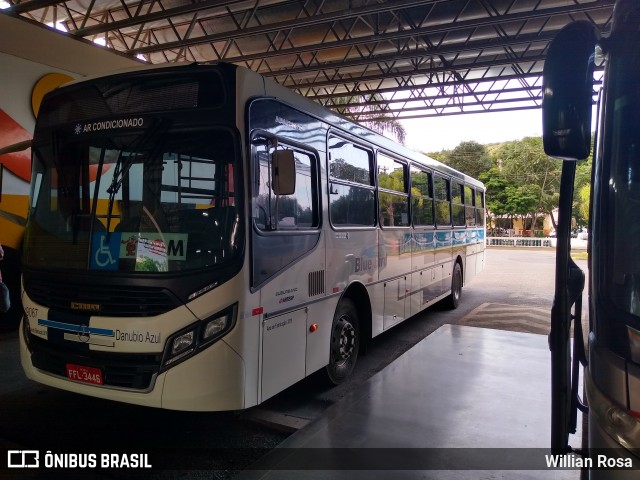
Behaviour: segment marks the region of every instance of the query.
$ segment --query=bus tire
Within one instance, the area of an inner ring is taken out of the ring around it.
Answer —
[[[329,363],[325,368],[326,377],[330,384],[334,385],[338,385],[344,382],[352,372],[355,366],[359,352],[360,342],[360,328],[358,315],[354,303],[349,299],[342,299],[338,305],[332,322],[330,344],[330,354]]]
[[[447,307],[451,309],[455,309],[459,306],[462,290],[462,269],[460,263],[456,262],[452,274],[451,289],[451,293],[446,299],[446,303]]]

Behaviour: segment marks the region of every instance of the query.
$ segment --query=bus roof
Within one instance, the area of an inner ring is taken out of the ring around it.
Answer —
[[[432,169],[454,178],[469,185],[484,189],[484,184],[478,180],[468,175],[423,154],[410,149],[401,144],[351,120],[295,92],[290,89],[247,68],[223,62],[207,62],[203,63],[185,62],[180,64],[164,65],[147,65],[119,70],[107,75],[98,75],[81,79],[67,84],[60,88],[83,83],[110,76],[126,75],[137,72],[143,73],[153,71],[190,69],[197,68],[205,69],[223,66],[235,68],[241,82],[244,78],[263,83],[264,95],[276,98],[319,119],[337,129],[357,138],[366,138],[367,142],[392,156],[399,156],[427,168]]]

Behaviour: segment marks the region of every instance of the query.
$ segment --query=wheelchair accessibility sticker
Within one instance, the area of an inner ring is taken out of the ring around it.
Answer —
[[[128,232],[112,232],[109,236],[104,232],[95,232],[92,240],[90,269],[95,270],[118,270],[120,259],[135,259],[135,271],[154,271],[159,272],[168,271],[168,260],[185,260],[188,235],[181,233],[167,233],[163,234]]]
[[[90,268],[96,270],[117,270],[119,265],[121,234],[120,232],[112,232],[108,239],[106,233],[100,232],[94,234],[92,239],[91,258]]]

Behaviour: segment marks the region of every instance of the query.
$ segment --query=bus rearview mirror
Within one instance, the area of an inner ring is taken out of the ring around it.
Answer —
[[[272,155],[272,187],[274,195],[290,195],[295,192],[296,174],[294,152],[291,150],[275,150]]]
[[[545,61],[543,75],[543,98],[542,103],[543,141],[545,154],[565,160],[585,159],[589,156],[591,143],[591,115],[593,99],[593,79],[595,48],[599,38],[596,28],[590,23],[585,21],[570,23],[560,31],[551,43]]]

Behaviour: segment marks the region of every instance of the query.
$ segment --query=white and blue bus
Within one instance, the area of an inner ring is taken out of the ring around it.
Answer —
[[[550,335],[552,370],[552,429],[551,446],[556,454],[570,454],[569,434],[577,431],[577,408],[587,413],[587,440],[583,452],[591,464],[590,478],[623,479],[637,478],[640,465],[640,259],[636,223],[640,224],[640,49],[640,3],[636,0],[618,0],[614,7],[611,33],[604,39],[589,22],[576,22],[565,27],[552,42],[545,64],[543,114],[545,151],[549,154],[563,159],[559,220],[557,235],[556,287]],[[589,325],[586,346],[581,327],[582,290],[585,283],[585,275],[570,258],[569,241],[576,160],[586,158],[590,152],[593,74],[597,51],[604,62],[604,79],[599,98],[595,147],[592,167],[588,249]],[[584,385],[586,398],[580,398],[581,375],[580,362],[585,366]],[[603,457],[609,460],[603,469],[600,461]],[[572,324],[574,328],[573,340],[570,335]]]
[[[485,237],[484,188],[481,182],[405,148],[243,68],[221,63],[150,68],[82,81],[59,88],[44,97],[32,144],[33,168],[23,256],[24,319],[21,334],[21,362],[28,377],[44,384],[83,394],[142,405],[181,410],[228,410],[252,407],[320,369],[334,385],[347,379],[367,341],[443,298],[456,308],[463,285],[483,269]]]

